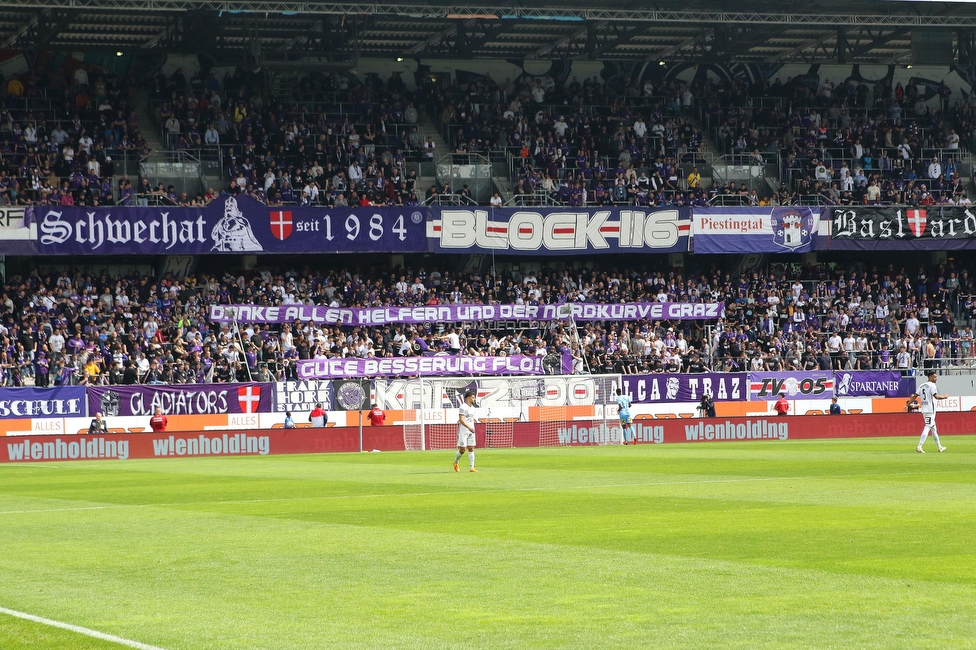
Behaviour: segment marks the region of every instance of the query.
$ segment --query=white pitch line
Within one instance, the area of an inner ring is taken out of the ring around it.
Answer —
[[[238,500],[137,504],[114,504],[94,506],[0,511],[0,515],[105,510],[111,509],[219,505],[328,500],[372,498],[393,498],[516,492],[606,489],[628,487],[645,487],[679,485],[719,484],[749,482],[786,481],[813,479],[836,479],[844,477],[824,476],[784,476],[780,477],[745,477],[725,479],[636,483],[624,483],[589,485],[490,489],[484,490],[473,489],[467,490],[406,493],[397,494],[386,493],[339,495],[323,495],[303,497]],[[858,477],[918,475],[927,475],[927,472],[902,472],[896,473],[862,474]]]
[[[139,650],[163,650],[162,648],[112,635],[88,628],[58,621],[6,608],[0,606],[0,613],[41,624],[66,630]]]
[[[126,507],[140,507],[148,504],[134,504],[130,506],[126,505],[106,505],[98,506],[78,507],[43,509],[14,510],[12,511],[0,511],[0,515],[9,514],[25,514],[35,512],[56,512],[97,510],[114,509]]]
[[[198,505],[225,505],[306,501],[352,499],[407,497],[414,497],[515,492],[602,489],[625,487],[648,487],[652,486],[715,483],[730,483],[754,481],[784,480],[788,477],[757,477],[749,478],[697,481],[661,482],[565,486],[545,487],[508,488],[483,490],[474,489],[470,490],[401,493],[402,494],[386,493],[340,495],[323,495],[304,497],[212,501],[139,504],[113,504],[96,506],[0,511],[0,515],[99,510],[131,508],[191,506]]]

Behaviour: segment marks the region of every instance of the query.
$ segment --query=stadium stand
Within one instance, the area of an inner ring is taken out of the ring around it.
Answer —
[[[908,272],[905,268],[853,266],[854,272],[784,266],[767,273],[736,274],[720,267],[693,269],[684,274],[658,267],[611,269],[586,268],[499,273],[494,277],[424,266],[379,273],[339,267],[328,270],[190,276],[183,280],[131,275],[116,277],[84,271],[44,271],[8,281],[0,306],[4,349],[0,351],[1,381],[7,386],[103,383],[188,383],[294,379],[294,361],[307,358],[429,355],[447,351],[449,333],[458,333],[463,353],[475,355],[544,355],[553,350],[572,351],[578,371],[620,373],[838,369],[909,369],[972,363],[976,288],[968,271],[950,264]],[[580,323],[579,342],[564,324],[551,327],[536,322],[510,323],[497,328],[477,323],[436,323],[418,326],[344,327],[293,323],[282,326],[240,325],[240,336],[232,325],[208,322],[207,307],[212,304],[324,304],[350,307],[469,303],[549,304],[568,301],[607,303],[626,301],[725,302],[727,315],[717,322],[683,321]],[[956,326],[957,313],[969,324]]]
[[[309,73],[288,93],[268,98],[240,68],[218,80],[214,73],[155,72],[146,82],[153,125],[166,153],[186,152],[220,166],[224,192],[250,195],[270,205],[420,205],[446,194],[470,203],[468,188],[439,185],[420,187],[417,169],[407,163],[433,161],[433,144],[423,125],[439,129],[453,156],[477,155],[506,167],[515,205],[605,206],[808,205],[969,205],[968,153],[973,146],[974,97],[954,98],[945,82],[935,89],[908,84],[820,81],[813,87],[803,79],[747,84],[741,79],[652,82],[616,87],[595,76],[557,86],[550,75],[495,82],[487,75],[463,85],[449,75],[408,88],[399,72],[383,78],[372,72],[356,83],[340,73]],[[117,178],[118,161],[144,161],[150,153],[130,98],[139,88],[126,87],[111,71],[90,66],[77,68],[73,76],[35,71],[8,81],[0,110],[0,132],[6,173],[0,179],[0,202],[10,205],[42,204],[87,205],[164,203],[201,206],[216,196],[218,191],[185,192],[129,176],[130,163]],[[754,168],[764,183],[731,181],[713,168],[717,155],[733,166]]]
[[[4,167],[0,171],[0,206],[37,204],[72,206],[114,205],[119,197],[114,177],[118,166],[122,171],[122,195],[130,184],[124,170],[126,161],[144,159],[150,152],[141,134],[138,116],[132,108],[126,90],[114,74],[93,68],[78,67],[69,79],[60,71],[46,75],[37,70],[8,80],[0,107],[0,150]]]
[[[954,99],[951,89],[822,80],[812,86],[804,79],[748,84],[738,77],[617,86],[595,77],[558,84],[547,74],[495,82],[487,75],[463,83],[453,76],[423,77],[410,89],[399,74],[365,74],[360,81],[339,73],[309,73],[289,92],[269,98],[240,67],[219,79],[213,72],[155,72],[146,79],[152,125],[142,125],[130,98],[138,91],[107,71],[86,64],[72,73],[34,71],[8,80],[0,107],[0,204],[80,206],[149,204],[204,205],[220,195],[249,195],[269,205],[419,205],[445,195],[471,201],[464,187],[421,187],[413,165],[433,158],[423,124],[435,124],[455,156],[478,155],[507,167],[515,205],[619,206],[798,205],[969,205],[965,158],[973,147],[974,95]],[[564,346],[591,370],[631,374],[668,371],[910,368],[968,360],[972,356],[973,283],[964,267],[942,261],[911,274],[899,265],[854,264],[843,271],[793,265],[755,274],[717,266],[680,272],[662,267],[541,269],[536,283],[514,270],[491,275],[435,268],[366,275],[345,267],[297,272],[273,266],[255,273],[189,277],[111,276],[61,267],[13,277],[5,284],[3,385],[77,383],[237,381],[247,377],[292,378],[294,360],[315,357],[436,353],[452,323],[425,328],[341,329],[290,325],[286,331],[211,326],[204,317],[207,305],[220,303],[374,305],[518,302],[724,301],[727,316],[713,324],[656,322],[588,324],[581,327],[582,350],[562,327],[492,330],[456,324],[467,354],[540,354]],[[219,165],[223,186],[191,196],[124,172],[152,153],[140,128],[157,130],[165,152],[189,152]],[[748,168],[774,168],[776,181],[768,184],[721,182],[715,169],[716,155]],[[489,206],[502,205],[496,192]]]
[[[410,92],[396,73],[384,81],[371,74],[361,86],[340,87],[340,76],[309,75],[291,97],[273,99],[266,108],[233,79],[225,79],[224,95],[235,95],[226,109],[213,76],[195,88],[160,77],[154,85],[170,95],[153,111],[175,149],[221,147],[232,192],[248,192],[269,203],[323,203],[416,204],[431,197],[404,168],[407,159],[425,160],[425,143],[416,126],[424,116],[438,124],[455,155],[477,154],[508,164],[518,204],[685,206],[725,205],[969,204],[968,176],[961,171],[959,154],[972,148],[973,101],[952,101],[945,83],[937,91],[946,95],[938,108],[928,105],[913,82],[905,89],[878,84],[822,82],[814,92],[803,79],[744,87],[740,79],[626,87],[620,92],[595,77],[557,88],[550,77],[496,83],[486,76],[464,86],[446,78]],[[728,181],[701,182],[710,159],[705,134],[737,164],[761,167],[779,162],[780,191]],[[435,193],[464,193],[460,188],[436,188]],[[185,96],[173,88],[188,88]]]
[[[936,90],[940,106],[931,106],[925,91],[912,82],[905,88],[881,80],[872,87],[852,79],[836,84],[825,78],[814,88],[801,80],[785,84],[778,79],[741,89],[735,84],[708,84],[704,96],[713,97],[704,110],[706,124],[724,152],[762,160],[762,152],[776,151],[782,155],[783,186],[772,202],[787,205],[903,204],[907,205],[970,204],[965,176],[960,174],[959,153],[972,149],[973,100],[951,102],[951,91],[943,81]]]

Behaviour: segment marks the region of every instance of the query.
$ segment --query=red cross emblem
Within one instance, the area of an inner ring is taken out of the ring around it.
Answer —
[[[254,413],[258,412],[260,405],[260,387],[256,386],[242,386],[237,389],[240,408],[242,413]]]
[[[289,211],[272,211],[270,214],[270,225],[272,233],[276,238],[283,241],[291,235],[293,226],[292,213]]]
[[[922,237],[925,231],[926,225],[926,210],[908,210],[906,213],[910,229],[914,236],[918,237]]]

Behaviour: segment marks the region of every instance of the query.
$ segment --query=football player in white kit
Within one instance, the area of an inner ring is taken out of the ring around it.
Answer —
[[[469,472],[478,472],[475,468],[475,448],[476,444],[474,411],[476,394],[471,390],[464,394],[462,403],[459,408],[458,433],[457,445],[458,449],[453,465],[455,472],[459,472],[459,460],[467,449],[470,466]]]
[[[920,411],[924,420],[924,427],[916,451],[924,454],[923,444],[930,432],[936,442],[939,453],[947,449],[941,445],[937,430],[936,419],[936,400],[946,399],[948,396],[937,392],[936,382],[938,373],[929,372],[927,376],[928,380],[919,388],[918,393],[921,399]]]

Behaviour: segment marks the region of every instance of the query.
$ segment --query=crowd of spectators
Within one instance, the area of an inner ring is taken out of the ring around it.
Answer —
[[[233,192],[249,192],[268,202],[412,204],[426,198],[404,169],[406,160],[432,160],[435,146],[414,127],[426,115],[429,123],[438,123],[454,154],[475,154],[511,160],[513,191],[521,204],[553,202],[576,206],[626,205],[663,206],[701,206],[715,202],[717,195],[744,205],[894,203],[910,205],[969,204],[967,174],[960,174],[959,153],[972,147],[974,108],[972,97],[964,102],[950,102],[951,91],[944,83],[936,89],[846,81],[835,85],[827,78],[813,85],[806,79],[747,84],[741,77],[720,81],[710,77],[688,83],[671,80],[656,86],[651,81],[621,87],[597,77],[557,84],[551,77],[524,76],[498,83],[483,75],[461,84],[449,75],[424,80],[411,92],[396,73],[385,82],[374,75],[351,87],[344,75],[305,78],[305,92],[269,111],[252,100],[230,117],[211,106],[209,141],[239,144],[228,169]],[[771,176],[782,179],[780,193],[768,194],[763,183],[702,182],[709,156],[698,124],[706,125],[721,152],[741,156],[740,164],[762,169],[778,155],[782,167]],[[300,101],[330,94],[334,98],[316,113]],[[202,127],[193,127],[190,140],[200,145]],[[364,117],[348,118],[352,106]],[[238,90],[238,108],[247,94]]]
[[[126,156],[145,157],[150,152],[141,134],[139,120],[132,108],[128,93],[115,74],[80,64],[69,76],[60,68],[47,72],[40,66],[6,81],[0,100],[0,205],[18,205],[39,204],[71,206],[112,205],[116,203],[118,190],[113,181],[116,171],[115,157]]]
[[[397,73],[384,82],[371,73],[353,84],[346,74],[314,73],[303,78],[292,97],[264,100],[257,81],[239,70],[218,80],[214,74],[201,72],[188,79],[180,69],[168,76],[159,72],[149,80],[153,114],[169,146],[177,150],[192,149],[224,161],[227,185],[224,190],[234,195],[247,194],[270,205],[299,203],[334,206],[359,205],[417,205],[423,192],[417,185],[416,170],[407,172],[407,160],[433,160],[434,143],[422,137],[419,127],[420,113],[414,102],[424,97],[423,88],[410,92]],[[170,201],[190,204],[194,199],[165,193]]]
[[[673,80],[657,88],[651,81],[620,88],[596,76],[579,81],[575,76],[564,86],[556,85],[551,77],[523,77],[498,84],[486,76],[464,85],[443,84],[438,90],[442,124],[457,153],[481,153],[506,152],[514,158],[515,194],[524,202],[551,200],[573,206],[622,204],[655,205],[704,205],[708,198],[697,163],[705,156],[703,137],[692,118],[694,99],[686,86]]]
[[[268,99],[257,76],[238,69],[219,78],[210,71],[155,73],[146,80],[154,120],[166,147],[215,156],[224,163],[225,191],[249,194],[269,204],[374,205],[414,205],[440,194],[463,194],[462,187],[422,187],[407,163],[429,161],[444,153],[475,154],[511,161],[513,191],[520,203],[555,202],[581,207],[618,204],[701,206],[730,195],[741,204],[818,204],[893,203],[911,205],[969,205],[969,179],[959,156],[975,145],[976,95],[955,99],[946,83],[936,87],[924,84],[800,78],[749,83],[743,78],[696,77],[695,81],[609,83],[597,76],[558,84],[552,77],[526,75],[496,83],[490,76],[418,75],[409,87],[398,72],[382,80],[377,74],[311,73],[290,92]],[[0,101],[0,204],[92,205],[126,203],[154,194],[170,204],[203,205],[217,194],[213,191],[188,195],[138,179],[112,182],[119,155],[149,155],[128,88],[114,73],[79,64],[71,73],[39,67],[6,81]],[[709,183],[703,127],[721,152],[741,156],[743,164],[763,168],[778,155],[781,190],[770,196],[763,184]],[[439,127],[451,150],[441,153],[422,129]]]
[[[761,152],[779,152],[781,159],[782,190],[770,200],[779,204],[815,203],[825,205],[876,204],[933,205],[969,205],[967,173],[960,173],[959,155],[976,148],[976,95],[953,99],[952,90],[943,82],[936,87],[911,79],[904,88],[900,81],[892,85],[890,77],[869,84],[852,77],[835,83],[830,78],[793,78],[783,82],[779,79],[748,84],[740,77],[725,81],[708,80],[691,85],[697,97],[703,97],[703,118],[723,152],[741,156],[746,163],[763,165]]]
[[[158,72],[150,82],[155,117],[170,147],[223,153],[229,193],[247,193],[267,203],[410,205],[443,193],[464,194],[463,188],[417,188],[415,175],[407,170],[408,161],[431,161],[443,153],[512,156],[514,193],[526,197],[534,194],[569,204],[703,205],[708,196],[695,163],[703,152],[703,137],[691,120],[691,97],[678,82],[656,88],[651,84],[619,90],[596,77],[558,87],[551,77],[522,77],[497,84],[485,75],[463,85],[450,75],[423,78],[410,90],[397,72],[384,81],[372,73],[359,82],[341,74],[312,73],[303,79],[292,96],[263,100],[244,74],[228,75],[220,83],[213,74],[198,74],[188,81],[179,70],[168,77]],[[426,117],[429,126],[439,124],[452,150],[438,153],[433,138],[423,135],[419,124]]]
[[[291,95],[268,99],[259,91],[261,80],[238,69],[219,80],[211,72],[156,74],[147,79],[153,115],[166,147],[216,153],[224,163],[228,192],[249,194],[269,204],[306,203],[328,205],[415,205],[440,193],[461,194],[461,188],[420,188],[407,162],[432,160],[441,153],[419,124],[439,125],[454,154],[507,155],[512,162],[514,192],[523,203],[553,201],[571,205],[706,205],[720,195],[733,195],[744,204],[823,203],[969,204],[968,186],[955,152],[972,147],[974,101],[952,101],[950,88],[846,81],[796,79],[748,84],[741,78],[619,86],[597,77],[557,84],[551,77],[522,76],[499,83],[480,75],[462,83],[450,75],[421,77],[409,88],[398,72],[385,79],[371,73],[360,79],[341,73],[313,73],[302,79]],[[39,68],[8,80],[0,109],[0,137],[4,166],[0,173],[0,203],[86,205],[135,202],[131,195],[158,195],[169,203],[204,205],[216,192],[190,196],[125,178],[113,188],[113,153],[149,154],[127,91],[114,74],[81,65],[68,77],[60,70],[48,73]],[[743,163],[764,167],[771,152],[781,153],[781,191],[771,196],[740,184],[702,183],[706,145],[697,125],[704,124],[722,151],[743,156]]]
[[[390,271],[355,269],[312,270],[155,278],[132,273],[118,278],[88,270],[48,270],[9,280],[0,299],[0,381],[6,386],[125,383],[189,383],[295,379],[295,361],[310,358],[450,354],[493,355],[571,353],[575,371],[620,373],[893,368],[902,369],[973,362],[974,278],[953,264],[909,272],[904,268],[857,265],[849,267],[782,267],[740,274],[718,267],[692,269],[584,267],[530,272],[504,271],[493,276],[418,266]],[[326,304],[336,306],[424,305],[448,303],[556,303],[571,301],[614,303],[625,301],[725,302],[725,317],[717,321],[600,322],[560,323],[433,323],[415,326],[352,327],[295,322],[281,326],[213,324],[207,318],[209,304]],[[970,326],[956,328],[957,312],[969,320]]]

